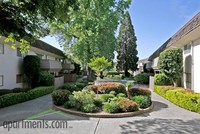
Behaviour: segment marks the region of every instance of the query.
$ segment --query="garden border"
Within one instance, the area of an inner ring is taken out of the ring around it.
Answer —
[[[56,110],[59,110],[63,112],[75,115],[87,117],[103,118],[116,118],[129,117],[134,116],[145,113],[150,112],[153,108],[154,106],[153,101],[151,105],[151,106],[145,109],[141,109],[138,111],[133,112],[119,113],[112,114],[110,113],[103,113],[105,112],[99,113],[85,113],[78,111],[70,109],[65,109],[65,108],[54,105],[53,104],[53,108]]]

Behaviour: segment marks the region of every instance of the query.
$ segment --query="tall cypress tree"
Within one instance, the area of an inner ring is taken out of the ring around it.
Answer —
[[[129,70],[135,71],[137,68],[137,64],[138,59],[137,55],[138,53],[137,48],[136,50],[137,45],[136,43],[137,39],[135,35],[134,28],[132,24],[130,16],[128,12],[126,12],[121,22],[120,31],[119,30],[118,41],[119,48],[118,51],[118,55],[117,60],[118,58],[117,69],[120,70],[124,70],[125,76],[129,77],[128,76],[130,75],[128,71]]]

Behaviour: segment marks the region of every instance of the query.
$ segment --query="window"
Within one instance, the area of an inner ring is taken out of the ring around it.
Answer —
[[[191,45],[185,45],[184,48],[184,54],[190,53],[191,51]]]
[[[22,57],[22,55],[20,49],[21,48],[17,48],[17,55],[18,57]]]
[[[17,74],[16,77],[16,83],[22,83],[23,79],[22,75],[21,74]]]
[[[0,75],[0,86],[3,86],[3,75]]]
[[[0,44],[0,54],[4,54],[4,44]]]

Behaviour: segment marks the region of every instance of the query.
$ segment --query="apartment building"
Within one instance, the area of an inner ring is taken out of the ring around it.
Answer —
[[[10,43],[4,43],[5,37],[1,37],[0,40],[0,89],[5,89],[22,88],[27,84],[25,83],[24,82],[22,65],[23,63],[23,58],[27,55],[37,55],[41,60],[41,70],[46,71],[47,71],[55,76],[55,83],[53,84],[59,83],[59,85],[63,84],[63,83],[68,80],[65,80],[64,75],[69,73],[74,69],[74,65],[67,59],[62,51],[40,40],[38,40],[34,43],[32,43],[29,52],[25,54],[21,54],[19,48],[14,49],[12,48]],[[19,45],[19,41],[15,44]],[[56,79],[58,79],[57,81],[56,83]]]
[[[159,48],[148,58],[149,63],[147,63],[147,69],[153,68],[155,72],[159,71],[158,66],[159,57],[160,53],[167,49],[172,48],[181,48],[183,51],[183,68],[182,83],[181,83],[184,88],[189,88],[195,91],[196,92],[200,93],[200,81],[199,83],[200,77],[200,60],[199,62],[200,56],[200,12],[199,12],[178,31],[171,37]]]

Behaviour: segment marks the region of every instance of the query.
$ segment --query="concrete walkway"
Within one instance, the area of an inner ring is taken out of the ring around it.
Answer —
[[[156,94],[152,93],[152,99],[154,104],[154,108],[152,112],[144,114],[138,116],[123,118],[92,118],[80,117],[68,114],[63,113],[59,111],[55,111],[51,113],[37,117],[32,121],[40,121],[44,120],[49,122],[47,123],[50,124],[56,120],[63,121],[67,121],[67,128],[59,128],[55,129],[51,128],[47,129],[32,129],[24,128],[7,130],[5,126],[0,127],[0,133],[5,134],[9,133],[16,134],[33,134],[37,133],[48,134],[52,133],[53,134],[147,134],[151,133],[158,134],[200,134],[200,114],[195,113],[181,108],[175,105]],[[46,109],[51,106],[51,102],[46,102],[48,107],[42,107],[46,105],[38,104],[44,102],[41,100],[51,100],[49,95],[38,99],[38,103],[34,103],[31,101],[26,104],[20,104],[6,108],[0,110],[0,120],[2,121],[6,119],[6,117],[12,117],[13,115],[13,121],[16,117],[14,116],[22,116],[22,114],[27,113],[26,111],[32,112],[35,108],[38,109]],[[16,112],[24,106],[25,111],[18,112]],[[13,107],[19,108],[11,112],[9,109]],[[15,115],[14,112],[19,113]],[[13,113],[10,116],[10,112]]]

